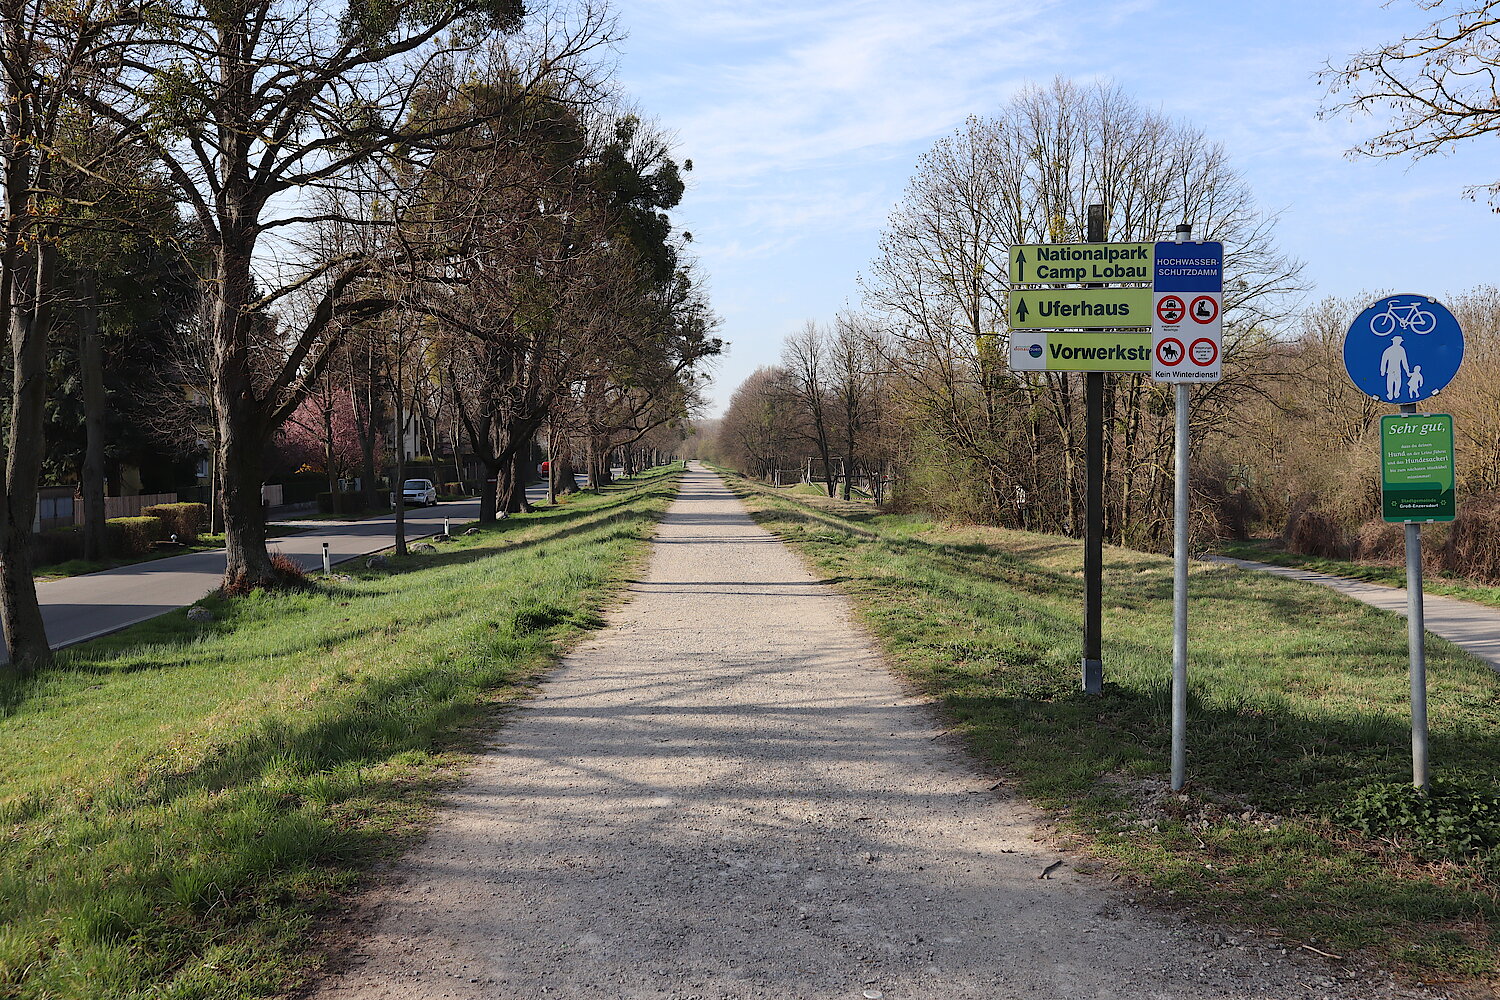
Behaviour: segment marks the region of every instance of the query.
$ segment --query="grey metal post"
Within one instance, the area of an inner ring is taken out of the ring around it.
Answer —
[[[1189,430],[1189,383],[1180,382],[1175,385],[1175,467],[1173,628],[1171,751],[1171,789],[1179,792],[1185,784],[1187,718],[1187,653],[1188,585],[1190,441]],[[1177,227],[1176,242],[1185,242],[1191,234],[1191,227],[1185,224]]]
[[[1102,656],[1102,576],[1104,423],[1103,402],[1105,373],[1090,372],[1085,375],[1085,422],[1086,482],[1084,567],[1084,612],[1082,662],[1082,690],[1089,694],[1102,694],[1103,673]],[[1094,204],[1087,207],[1087,243],[1104,242],[1104,205]]]
[[[1425,663],[1425,628],[1421,539],[1421,525],[1407,522],[1405,529],[1406,569],[1408,596],[1408,635],[1411,700],[1413,785],[1421,790],[1429,786],[1427,699]],[[1404,404],[1399,409],[1404,413],[1417,413],[1416,404]]]
[[[323,572],[325,576],[331,575],[331,564],[329,542],[322,542],[322,556]]]

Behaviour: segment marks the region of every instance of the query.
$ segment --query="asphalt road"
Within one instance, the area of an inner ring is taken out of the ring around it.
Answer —
[[[144,621],[196,601],[220,585],[226,564],[224,550],[181,555],[41,584],[37,591],[52,648],[75,644]],[[294,559],[308,570],[321,568],[323,542],[328,542],[331,561],[337,564],[394,545],[394,512],[383,516],[353,523],[335,523],[294,535],[271,539],[268,547]],[[441,503],[431,508],[408,508],[405,515],[407,541],[442,532],[445,516],[455,525],[478,518],[478,500]],[[545,500],[546,484],[527,490],[533,502]]]

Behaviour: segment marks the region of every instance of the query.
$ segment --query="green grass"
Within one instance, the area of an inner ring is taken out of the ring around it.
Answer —
[[[31,1000],[263,997],[294,987],[317,962],[317,915],[358,886],[372,862],[395,854],[427,822],[433,795],[456,774],[504,705],[519,700],[568,640],[602,624],[599,613],[638,566],[653,527],[675,490],[676,470],[658,471],[441,545],[437,554],[393,559],[390,571],[355,571],[352,582],[320,584],[307,591],[203,602],[220,617],[212,625],[192,625],[183,610],[60,654],[57,668],[0,694],[0,995]]]
[[[1225,920],[1272,930],[1339,954],[1355,948],[1415,974],[1486,975],[1496,972],[1500,853],[1432,863],[1398,844],[1366,840],[1338,822],[1340,808],[1360,788],[1411,780],[1405,624],[1401,619],[1316,587],[1214,564],[1195,565],[1191,579],[1189,796],[1183,800],[1165,791],[1169,743],[1171,564],[1167,558],[1120,549],[1105,550],[1105,693],[1097,698],[1080,694],[1081,546],[1071,539],[998,529],[941,527],[920,516],[851,511],[798,500],[730,477],[762,524],[796,547],[826,577],[851,594],[894,665],[936,702],[973,751],[1013,777],[1021,793],[1063,813],[1070,834],[1098,858],[1134,876],[1153,897]],[[1441,639],[1428,639],[1431,745],[1436,774],[1494,786],[1500,778],[1500,682],[1489,668]]]
[[[1406,578],[1404,566],[1390,566],[1296,554],[1286,551],[1279,539],[1258,538],[1245,541],[1226,541],[1215,546],[1214,551],[1227,556],[1314,571],[1404,589]],[[1500,609],[1500,588],[1460,578],[1426,573],[1422,592],[1467,600]]]
[[[33,576],[39,581],[72,577],[179,555],[222,549],[225,544],[223,533],[200,535],[196,543],[183,545],[176,549],[156,551],[145,555],[94,560],[77,559],[36,567]],[[275,525],[267,525],[267,538],[274,538],[303,533],[307,529]]]

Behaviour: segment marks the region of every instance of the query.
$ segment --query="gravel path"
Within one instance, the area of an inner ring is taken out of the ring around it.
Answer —
[[[1081,874],[1038,840],[1038,815],[1005,793],[939,735],[932,713],[902,691],[850,619],[850,603],[831,586],[817,581],[784,545],[757,527],[715,475],[694,469],[659,530],[649,572],[609,628],[568,656],[534,701],[510,719],[424,844],[401,863],[396,884],[373,895],[350,920],[347,968],[312,994],[330,1000],[461,998],[677,998],[681,1000],[872,998],[951,1000],[1014,998],[1280,998],[1405,996],[1383,980],[1345,981],[1338,967],[1229,936],[1216,947],[1212,936],[1133,906],[1123,891]]]

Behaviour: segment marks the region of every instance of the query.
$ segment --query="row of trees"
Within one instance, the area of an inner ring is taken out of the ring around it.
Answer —
[[[1115,87],[1057,82],[1023,92],[992,117],[975,117],[924,155],[886,229],[864,285],[865,315],[839,319],[839,330],[859,330],[876,396],[877,427],[864,428],[868,455],[888,454],[898,469],[902,501],[955,517],[1075,534],[1083,526],[1082,377],[1013,373],[1006,368],[1009,247],[1017,243],[1081,241],[1088,204],[1103,203],[1109,242],[1168,239],[1178,222],[1193,224],[1193,238],[1223,241],[1226,250],[1224,379],[1193,391],[1190,422],[1195,453],[1194,524],[1198,536],[1276,530],[1310,550],[1390,556],[1397,536],[1378,520],[1376,419],[1384,407],[1360,395],[1342,371],[1343,332],[1367,301],[1328,300],[1300,309],[1301,267],[1275,248],[1273,216],[1260,211],[1221,148],[1194,129],[1142,108]],[[1355,152],[1370,155],[1431,155],[1500,125],[1493,2],[1461,4],[1409,38],[1362,52],[1323,73],[1333,99],[1328,112],[1389,112],[1383,131]],[[1500,292],[1482,287],[1451,301],[1469,339],[1468,363],[1441,401],[1457,418],[1463,504],[1459,521],[1439,549],[1454,569],[1500,578],[1500,408],[1484,361],[1500,349]],[[1117,542],[1150,548],[1163,547],[1170,531],[1173,428],[1169,390],[1136,375],[1112,375],[1105,391],[1106,534]],[[808,398],[803,333],[788,338],[782,366],[756,373],[735,395],[710,447],[723,459],[754,475],[828,453],[818,415],[837,394],[837,377],[821,374],[821,405]]]
[[[1089,202],[1106,205],[1106,241],[1136,242],[1166,238],[1183,218],[1195,221],[1195,238],[1222,240],[1226,247],[1226,378],[1194,395],[1193,423],[1200,441],[1227,432],[1226,413],[1252,389],[1249,375],[1264,356],[1298,286],[1298,266],[1274,248],[1273,218],[1259,211],[1220,147],[1195,130],[1140,107],[1112,85],[1081,86],[1059,78],[1048,87],[1026,89],[994,116],[972,118],[923,156],[881,239],[879,254],[862,283],[866,312],[836,324],[859,343],[870,386],[878,386],[878,425],[867,438],[885,443],[897,468],[904,500],[952,516],[1066,532],[1082,530],[1082,378],[1056,373],[1020,374],[1007,370],[1008,248],[1017,243],[1081,241]],[[1172,423],[1167,392],[1139,376],[1112,377],[1106,396],[1106,531],[1117,540],[1148,546],[1159,544],[1168,531]],[[818,381],[827,395],[837,396],[836,379],[807,369],[801,334],[790,338],[777,378],[799,387]],[[720,432],[721,449],[748,467],[770,438],[751,446],[741,405],[731,405]],[[800,412],[819,424],[805,397]]]
[[[172,331],[150,408],[166,433],[179,441],[210,424],[227,544],[226,590],[240,591],[282,582],[267,552],[260,494],[265,453],[290,418],[322,420],[327,438],[339,413],[355,424],[370,490],[381,432],[438,412],[456,430],[449,444],[474,454],[488,474],[480,515],[488,520],[525,502],[517,470],[540,429],[594,457],[684,416],[695,399],[702,365],[721,348],[701,284],[668,220],[685,187],[667,140],[613,95],[607,54],[616,34],[608,9],[588,3],[526,12],[516,0],[395,0],[379,5],[260,0],[160,5],[96,2],[62,5],[0,0],[0,64],[6,96],[0,179],[6,209],[0,253],[0,300],[7,310],[11,391],[0,540],[0,610],[15,672],[30,671],[50,657],[31,576],[30,543],[61,315],[76,311],[87,427],[104,424],[108,394],[89,382],[100,369],[87,307],[97,292],[95,243],[148,245],[186,275],[179,295],[156,308],[153,321]],[[395,477],[401,478],[405,449],[397,446]]]

